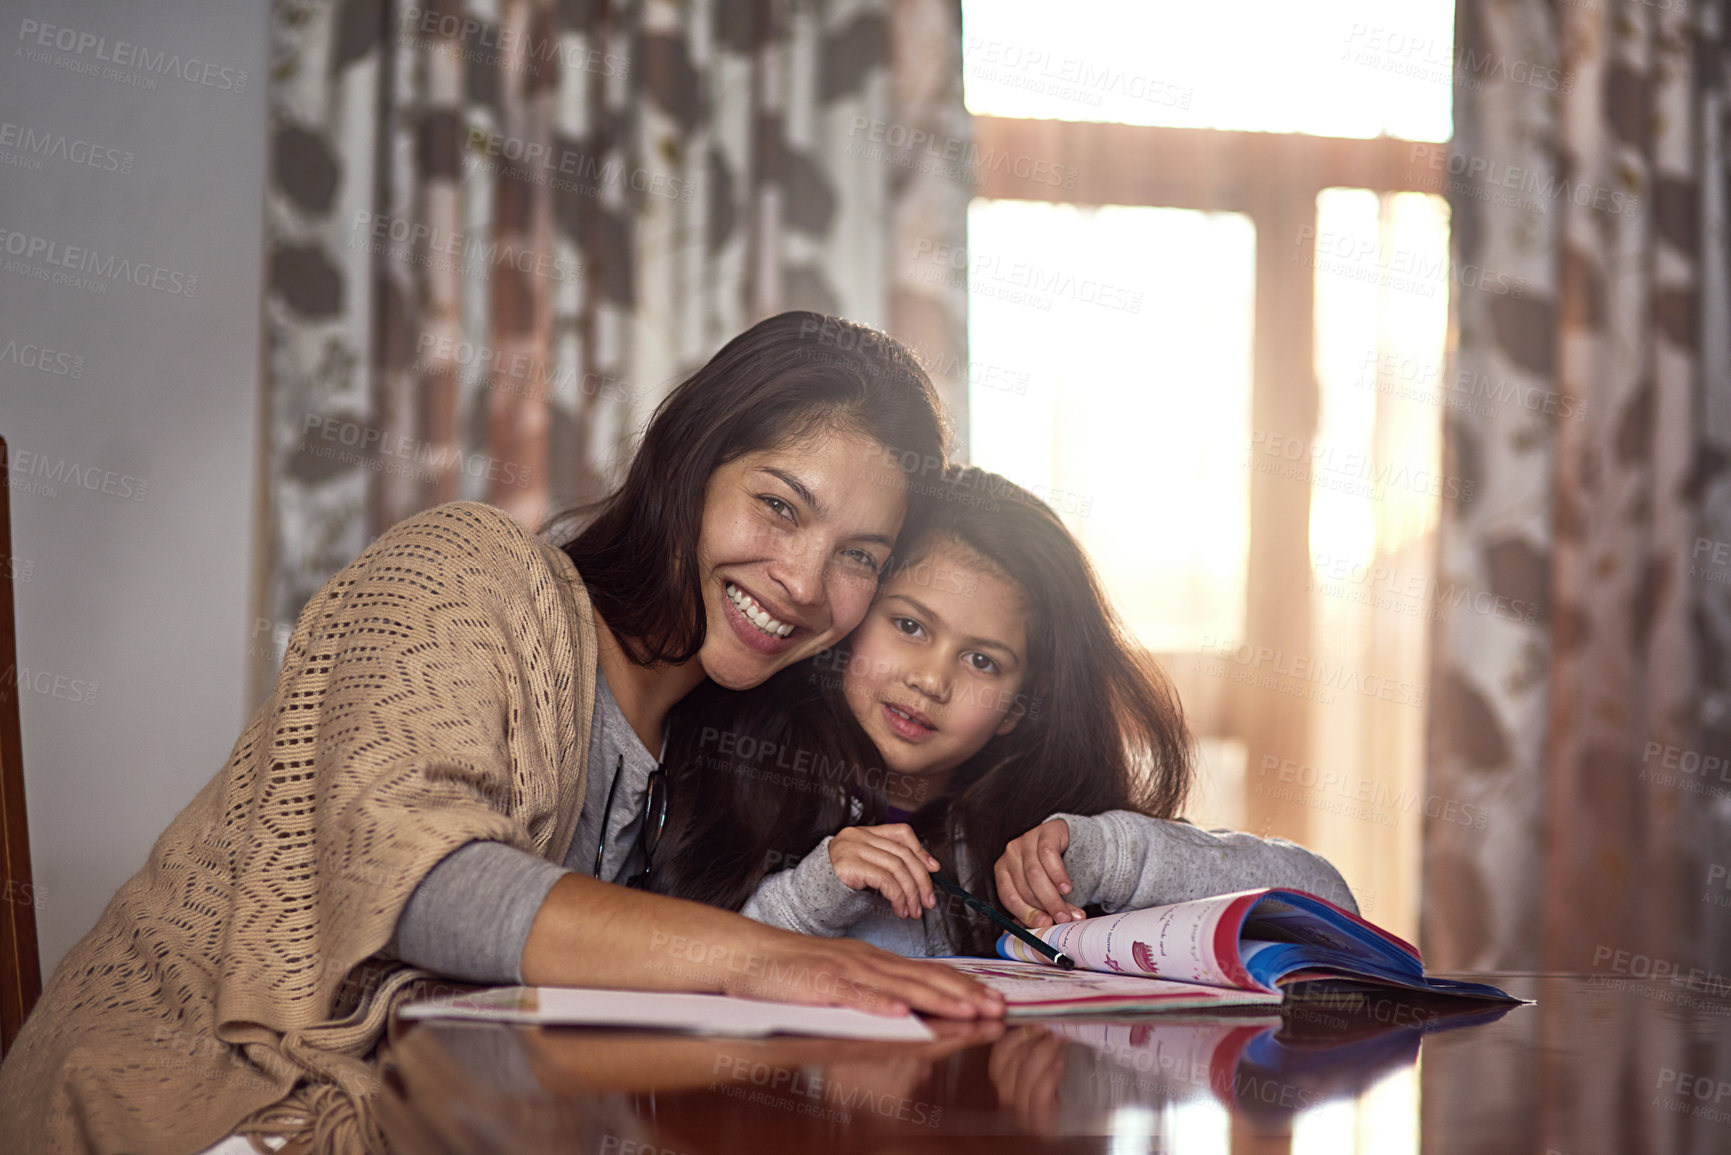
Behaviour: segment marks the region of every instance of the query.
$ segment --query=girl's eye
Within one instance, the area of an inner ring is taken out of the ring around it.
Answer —
[[[999,669],[998,663],[991,657],[983,653],[975,651],[968,654],[966,659],[971,668],[984,673],[996,673]]]
[[[793,520],[793,508],[791,504],[783,499],[772,494],[760,494],[760,499],[771,511],[790,520]]]
[[[917,636],[923,633],[923,628],[915,619],[899,616],[893,616],[889,619],[894,629],[910,637]]]

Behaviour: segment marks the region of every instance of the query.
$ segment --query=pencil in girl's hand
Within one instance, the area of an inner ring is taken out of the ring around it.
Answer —
[[[1008,932],[1051,959],[1059,967],[1066,970],[1075,969],[1076,964],[1073,959],[1024,929],[995,908],[974,896],[953,880],[940,871],[933,871],[930,876],[935,884],[961,900],[970,907],[988,917]]]

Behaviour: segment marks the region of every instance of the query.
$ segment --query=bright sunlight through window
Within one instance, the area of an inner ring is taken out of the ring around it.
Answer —
[[[1045,203],[976,200],[969,213],[970,436],[972,462],[1013,479],[1053,505],[1099,567],[1116,608],[1142,643],[1152,650],[1197,650],[1205,639],[1238,639],[1243,631],[1248,484],[1255,235],[1248,219],[1238,214],[1121,206],[1087,208]]]

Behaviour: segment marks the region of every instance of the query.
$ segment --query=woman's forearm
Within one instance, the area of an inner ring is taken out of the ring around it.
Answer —
[[[1002,998],[948,967],[901,958],[855,940],[814,938],[762,925],[736,914],[689,901],[649,894],[571,873],[553,885],[537,913],[523,951],[521,970],[526,984],[708,992],[813,1004],[851,1006],[880,1013],[899,1014],[909,1009],[955,1018],[994,1017],[1003,1014]]]
[[[734,954],[751,951],[750,923],[717,908],[642,892],[599,881],[586,875],[571,874],[555,883],[540,906],[523,949],[521,971],[527,984],[721,992],[724,988],[723,978]]]
[[[443,859],[420,881],[399,916],[393,938],[382,952],[425,970],[468,981],[491,984],[521,983],[520,961],[532,923],[548,890],[568,870],[528,852],[500,842],[472,841]]]

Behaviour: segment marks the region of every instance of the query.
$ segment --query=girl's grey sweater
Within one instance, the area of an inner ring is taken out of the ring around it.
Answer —
[[[1308,890],[1357,914],[1358,907],[1340,874],[1325,859],[1289,841],[1221,829],[1204,831],[1183,820],[1159,820],[1123,810],[1092,816],[1054,814],[1069,827],[1070,842],[1062,858],[1074,889],[1068,897],[1076,906],[1100,905],[1108,912],[1151,907],[1257,887],[1276,886]],[[795,866],[764,879],[741,913],[767,924],[814,935],[855,937],[906,956],[936,956],[956,953],[934,911],[916,920],[898,918],[875,890],[851,890],[837,878],[829,856],[828,837]]]

